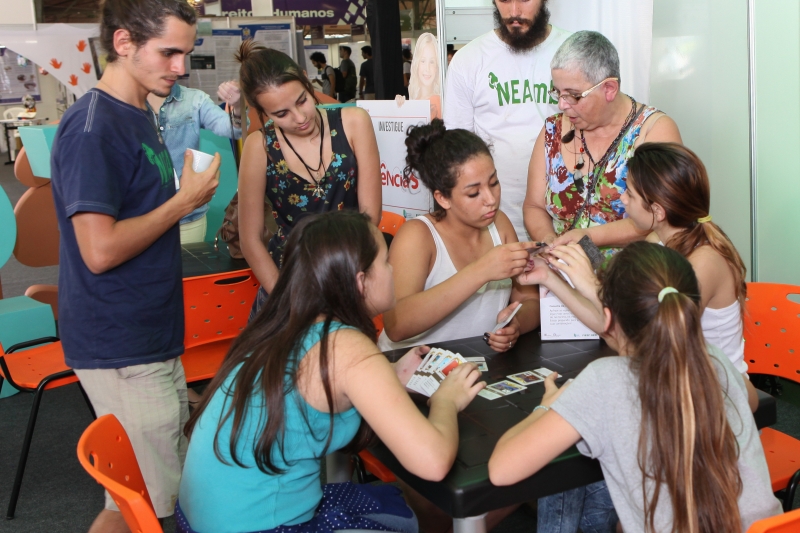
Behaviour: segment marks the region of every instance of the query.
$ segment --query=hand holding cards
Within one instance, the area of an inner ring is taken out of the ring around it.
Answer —
[[[468,361],[460,355],[440,348],[431,348],[430,350],[412,376],[406,386],[409,389],[429,397],[436,391],[449,372],[456,367]]]

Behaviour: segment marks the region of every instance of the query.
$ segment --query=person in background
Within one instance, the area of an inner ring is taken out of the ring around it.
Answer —
[[[371,119],[364,109],[352,106],[326,110],[318,108],[309,80],[291,58],[281,52],[264,47],[255,41],[243,41],[237,56],[240,66],[240,85],[249,105],[256,110],[264,127],[248,136],[243,150],[239,178],[239,227],[242,252],[261,285],[250,319],[255,317],[278,279],[284,247],[292,229],[304,215],[326,211],[350,209],[366,213],[377,227],[381,216],[381,182],[379,154]],[[278,228],[268,243],[263,243],[265,194],[269,200]]]
[[[701,290],[692,264],[677,251],[652,243],[635,242],[615,255],[603,275],[600,291],[604,320],[604,338],[620,357],[605,357],[592,362],[569,384],[556,388],[557,373],[547,377],[542,403],[524,420],[502,435],[488,463],[490,481],[499,486],[511,485],[535,473],[576,443],[581,454],[599,460],[623,531],[739,532],[748,530],[752,522],[782,513],[781,505],[772,492],[769,472],[757,429],[748,404],[748,395],[743,376],[717,348],[707,345],[701,330]]]
[[[177,83],[173,85],[169,94],[165,97],[150,92],[147,98],[148,104],[156,113],[159,129],[170,154],[176,177],[182,176],[185,149],[199,149],[200,137],[200,129],[206,129],[222,137],[236,139],[241,138],[241,113],[239,99],[239,92],[234,82],[223,82],[218,89],[218,97],[229,105],[231,110],[230,115],[213,102],[207,93],[201,90],[184,87]],[[203,242],[207,230],[206,215],[209,207],[207,203],[180,220],[180,244]]]
[[[173,515],[187,443],[181,431],[189,417],[185,376],[180,357],[184,350],[184,308],[178,221],[210,200],[218,184],[219,154],[202,174],[193,172],[191,152],[186,151],[180,189],[176,192],[173,163],[146,97],[151,92],[166,98],[185,71],[186,56],[193,50],[196,37],[196,11],[184,0],[105,0],[100,7],[99,41],[107,53],[107,66],[97,85],[65,111],[52,146],[52,189],[60,232],[59,327],[66,363],[73,369],[99,417],[111,413],[119,419],[130,439],[157,517]],[[108,493],[104,509],[91,526],[90,533],[128,532],[126,522]]]
[[[617,248],[645,236],[635,228],[629,219],[613,226],[606,223],[624,219],[625,207],[620,198],[626,189],[627,163],[635,148],[646,142],[681,142],[680,134],[674,121],[656,108],[639,103],[620,91],[620,69],[618,51],[607,38],[598,32],[582,31],[574,34],[558,49],[551,63],[554,87],[550,94],[562,112],[548,118],[538,137],[530,160],[527,190],[524,203],[524,222],[531,239],[558,245],[576,242],[586,234],[610,256]]]
[[[447,66],[449,67],[450,64],[454,55],[455,55],[456,51],[453,44],[449,43],[447,45]]]
[[[412,55],[410,49],[404,48],[402,49],[403,65],[403,75],[405,91],[404,97],[409,98],[408,89],[410,80],[412,60]]]
[[[453,369],[430,398],[428,417],[424,416],[403,388],[428,351],[427,347],[413,348],[392,365],[376,346],[373,317],[394,306],[392,272],[384,236],[365,214],[333,211],[307,217],[297,224],[285,247],[284,268],[261,313],[237,339],[185,430],[191,437],[176,513],[178,533],[211,532],[217,533],[274,532],[395,531],[417,533],[417,520],[395,486],[345,483],[320,484],[321,460],[326,454],[346,447],[353,452],[363,447],[373,431],[409,472],[429,481],[442,481],[454,463],[458,446],[457,413],[465,408],[485,385],[475,364],[466,363]]]
[[[372,47],[368,45],[361,47],[361,51],[364,61],[361,65],[359,73],[360,80],[359,85],[359,92],[362,99],[373,100],[375,99],[374,77],[374,66],[372,58]]]
[[[334,69],[327,65],[327,60],[324,54],[320,52],[315,52],[310,55],[310,59],[315,68],[317,68],[322,77],[323,90],[322,91],[325,95],[336,98],[336,78]]]
[[[339,68],[344,79],[344,87],[339,88],[338,101],[344,103],[354,99],[356,96],[356,92],[358,84],[358,76],[355,68],[355,64],[350,58],[352,50],[349,46],[339,46],[339,50],[340,64]]]
[[[494,0],[495,29],[475,39],[459,50],[458,59],[454,56],[447,71],[443,115],[447,129],[462,128],[477,134],[492,146],[499,179],[504,191],[502,209],[510,219],[520,241],[529,241],[523,220],[522,207],[526,189],[528,164],[538,132],[544,123],[545,118],[557,112],[556,101],[546,95],[551,83],[550,61],[558,48],[568,37],[569,33],[550,24],[546,0]]]

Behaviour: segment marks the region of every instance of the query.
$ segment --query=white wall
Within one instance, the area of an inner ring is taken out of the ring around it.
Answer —
[[[0,0],[0,13],[2,13],[2,17],[0,20],[1,25],[14,25],[18,24],[27,25],[34,25],[35,19],[33,4],[33,0]]]
[[[715,0],[654,0],[652,60],[650,74],[650,103],[666,112],[677,122],[685,144],[697,153],[707,167],[711,183],[711,214],[732,240],[750,270],[751,241],[750,234],[750,190],[748,56],[747,1]]]

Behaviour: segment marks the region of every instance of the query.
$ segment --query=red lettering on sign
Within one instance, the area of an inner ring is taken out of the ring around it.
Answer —
[[[398,173],[393,174],[387,167],[385,163],[381,162],[381,173],[382,183],[384,186],[388,186],[404,188],[415,190],[419,188],[419,181],[413,174],[408,178],[404,178],[402,174]]]

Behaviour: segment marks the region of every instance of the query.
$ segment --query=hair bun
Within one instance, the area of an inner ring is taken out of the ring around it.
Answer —
[[[431,145],[444,137],[446,130],[444,123],[441,119],[435,118],[428,124],[408,127],[406,142],[407,152],[406,162],[410,167],[419,172],[425,154]]]

